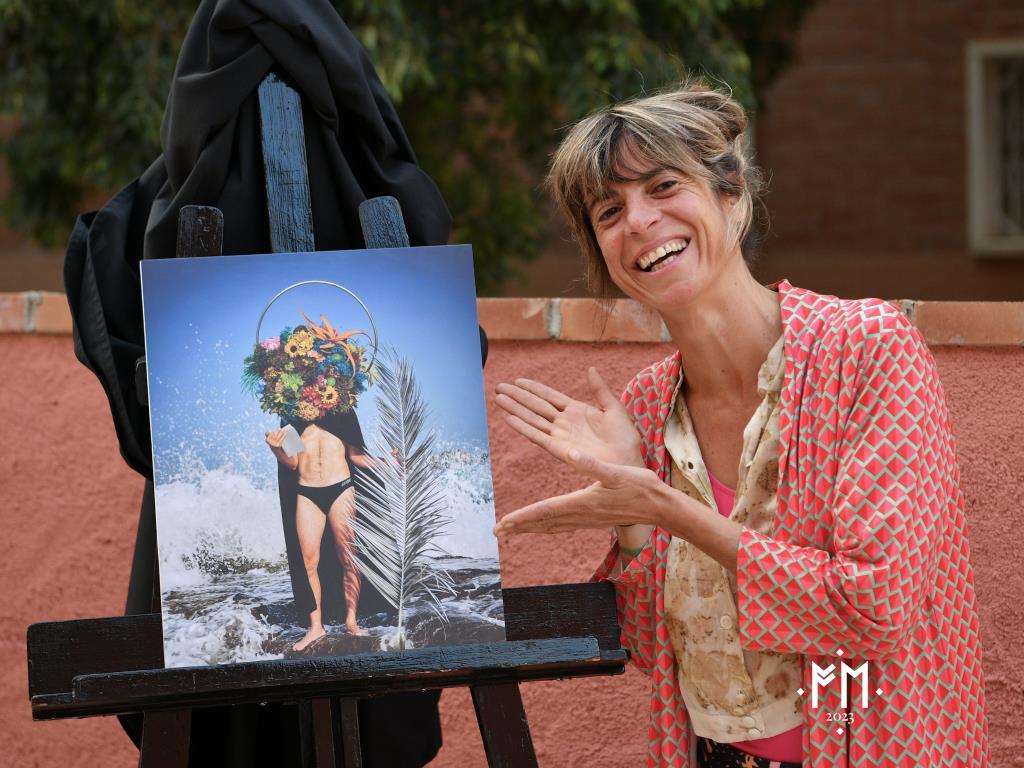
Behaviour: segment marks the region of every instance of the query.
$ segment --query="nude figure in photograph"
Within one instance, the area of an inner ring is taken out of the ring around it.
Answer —
[[[357,607],[361,585],[361,580],[355,557],[355,537],[351,523],[356,511],[355,489],[351,471],[352,465],[366,469],[372,469],[373,459],[359,448],[348,444],[315,422],[301,423],[297,429],[305,448],[290,458],[283,449],[286,431],[283,427],[265,434],[266,442],[279,462],[288,469],[297,472],[296,526],[303,562],[316,605],[309,615],[310,625],[305,635],[292,648],[300,652],[327,634],[322,621],[321,584],[318,570],[322,539],[329,529],[343,572],[343,583],[346,606],[345,624],[349,633],[359,635],[367,634],[357,623]]]

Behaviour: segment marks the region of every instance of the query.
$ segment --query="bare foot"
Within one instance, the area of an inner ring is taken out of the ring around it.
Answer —
[[[293,651],[299,652],[304,650],[318,640],[326,635],[325,629],[322,626],[317,628],[310,628],[305,635],[300,641],[293,645]]]
[[[367,631],[360,627],[355,620],[350,620],[346,622],[346,627],[349,634],[360,636],[365,636],[368,634]]]

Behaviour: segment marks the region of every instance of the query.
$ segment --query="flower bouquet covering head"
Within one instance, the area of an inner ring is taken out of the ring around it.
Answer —
[[[355,407],[358,397],[374,380],[373,362],[364,346],[354,339],[361,335],[370,338],[363,330],[338,331],[325,316],[321,314],[319,324],[311,320],[300,310],[307,324],[283,329],[278,336],[260,340],[244,362],[243,384],[248,391],[259,399],[262,410],[287,420],[316,421],[330,415],[346,413]]]

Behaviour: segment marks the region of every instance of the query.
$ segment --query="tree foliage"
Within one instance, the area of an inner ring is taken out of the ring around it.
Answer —
[[[547,158],[565,125],[608,101],[657,89],[694,71],[727,83],[747,106],[756,107],[757,95],[786,59],[788,37],[810,0],[543,0],[333,0],[340,13],[366,47],[394,101],[423,166],[438,183],[455,217],[454,240],[474,243],[479,291],[491,293],[514,274],[516,263],[538,253],[545,233],[545,202],[538,189]],[[159,153],[159,126],[177,51],[195,5],[176,0],[77,0],[0,0],[0,109],[14,117],[14,126],[2,147],[11,171],[12,189],[4,204],[10,221],[52,244],[65,237],[85,193],[114,189],[140,173]]]

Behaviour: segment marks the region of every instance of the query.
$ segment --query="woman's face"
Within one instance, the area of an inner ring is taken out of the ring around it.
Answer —
[[[588,212],[596,239],[613,282],[627,295],[660,312],[692,301],[725,270],[743,264],[738,245],[726,252],[733,198],[719,198],[702,179],[690,177],[676,170],[660,168],[649,161],[627,157],[626,161],[635,171],[628,181],[609,183],[607,198],[592,203]]]

